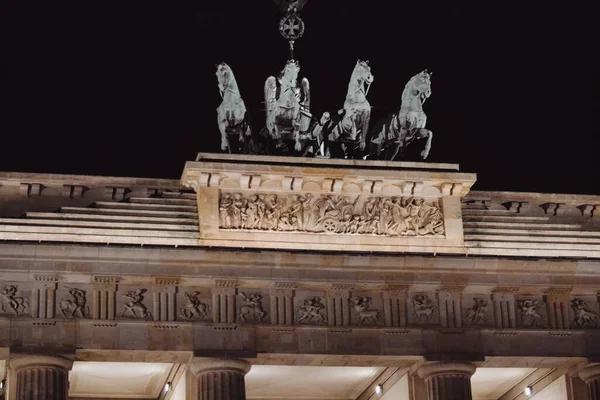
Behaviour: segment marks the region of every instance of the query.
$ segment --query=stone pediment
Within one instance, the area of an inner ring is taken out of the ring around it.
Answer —
[[[461,198],[468,193],[476,178],[474,174],[459,173],[458,165],[348,160],[329,160],[256,156],[237,156],[200,154],[196,162],[187,162],[182,179],[183,185],[194,189],[197,193],[200,234],[199,244],[211,246],[314,250],[334,250],[355,251],[464,253],[461,213]]]

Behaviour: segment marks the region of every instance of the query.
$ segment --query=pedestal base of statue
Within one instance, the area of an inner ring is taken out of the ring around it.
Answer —
[[[200,238],[199,244],[205,246],[300,250],[375,252],[424,252],[461,254],[465,252],[461,214],[461,198],[467,194],[477,178],[474,174],[460,173],[456,164],[319,159],[312,158],[206,154],[200,154],[195,162],[187,162],[182,178],[183,185],[194,189],[197,194]]]

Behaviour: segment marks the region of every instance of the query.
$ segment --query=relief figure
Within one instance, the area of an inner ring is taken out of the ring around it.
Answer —
[[[123,318],[128,311],[134,319],[152,319],[151,313],[147,309],[143,302],[146,289],[139,289],[134,291],[130,291],[122,296],[129,300],[124,304],[121,314]]]
[[[187,302],[185,306],[180,309],[181,316],[188,320],[196,319],[203,320],[208,319],[209,315],[209,308],[207,304],[202,303],[199,297],[200,293],[199,291],[195,291],[191,294],[184,292],[184,297]]]
[[[62,314],[66,318],[76,318],[78,313],[81,318],[86,318],[89,314],[89,307],[85,305],[87,304],[86,293],[84,290],[73,288],[67,287],[70,299],[66,299],[62,300],[59,304],[59,308]]]
[[[304,300],[303,305],[297,309],[297,322],[301,324],[304,323],[310,323],[313,318],[317,318],[321,322],[325,322],[325,316],[320,313],[326,307],[322,303],[322,299],[319,297],[314,297]]]
[[[381,311],[369,309],[371,300],[372,299],[368,297],[364,297],[358,296],[352,299],[354,308],[360,319],[359,325],[361,325],[365,322],[369,321],[374,324],[379,323],[378,317]]]
[[[259,294],[251,294],[247,296],[243,291],[238,294],[243,298],[242,304],[240,310],[240,316],[243,321],[247,321],[251,319],[257,322],[262,321],[266,315],[266,313],[263,309],[261,300],[262,296]]]
[[[234,229],[321,233],[354,235],[359,234],[410,237],[445,237],[444,218],[438,201],[426,202],[424,198],[408,197],[374,197],[324,194],[314,195],[310,193],[298,195],[221,193],[219,205],[220,229]]]
[[[417,295],[412,298],[413,309],[413,313],[416,321],[415,322],[419,324],[426,323],[431,323],[435,312],[436,307],[432,304],[427,295]]]
[[[18,290],[18,286],[14,285],[5,285],[4,289],[0,293],[0,309],[5,313],[10,312],[16,316],[20,316],[25,314],[29,307],[29,298],[16,296]]]

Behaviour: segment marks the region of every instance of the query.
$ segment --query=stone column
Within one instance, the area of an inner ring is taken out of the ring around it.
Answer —
[[[190,370],[195,378],[192,399],[197,400],[246,400],[245,385],[245,376],[251,367],[251,363],[245,360],[235,359],[199,358],[194,358],[190,366]]]
[[[579,372],[580,378],[586,383],[588,390],[589,400],[600,400],[600,364],[597,364],[588,366]]]
[[[448,363],[438,362],[421,367],[418,372],[419,376],[424,379],[427,387],[427,400],[471,400],[472,396],[470,379],[476,369],[475,365],[468,363]]]
[[[37,355],[12,355],[9,361],[10,375],[11,382],[9,387],[11,392],[10,399],[21,400],[66,400],[68,395],[68,373],[72,366],[73,361],[67,358],[57,356]]]

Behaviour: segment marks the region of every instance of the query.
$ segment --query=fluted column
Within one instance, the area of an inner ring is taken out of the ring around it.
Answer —
[[[245,385],[245,376],[251,367],[251,363],[247,361],[238,359],[194,358],[190,366],[190,370],[195,377],[195,386],[194,391],[197,397],[192,397],[196,400],[246,400]]]
[[[11,355],[9,362],[12,383],[10,385],[10,389],[15,394],[9,398],[17,400],[66,400],[68,395],[68,371],[72,368],[73,361],[64,357],[41,355]]]
[[[439,362],[426,365],[420,368],[418,372],[419,376],[424,379],[427,389],[427,400],[472,400],[472,396],[470,379],[476,369],[475,365],[468,363],[445,363]]]
[[[588,390],[589,400],[600,400],[600,364],[594,364],[596,365],[591,365],[585,368],[579,372],[580,378],[586,383]]]

